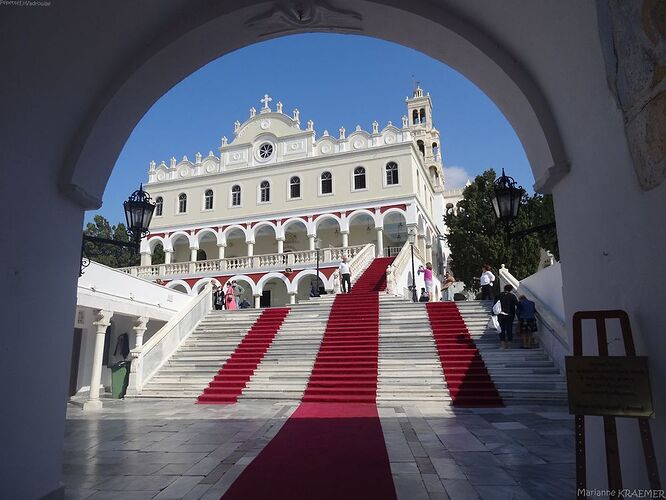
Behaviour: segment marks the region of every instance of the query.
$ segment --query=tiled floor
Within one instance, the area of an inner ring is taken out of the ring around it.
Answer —
[[[244,402],[234,405],[199,405],[173,400],[105,400],[103,411],[92,413],[71,405],[68,409],[63,472],[67,499],[219,499],[233,481],[278,431],[296,406]],[[379,411],[398,497],[405,500],[434,499],[559,499],[574,497],[574,457],[573,420],[564,408],[528,407],[511,407],[499,409],[453,409],[438,403],[380,407]]]

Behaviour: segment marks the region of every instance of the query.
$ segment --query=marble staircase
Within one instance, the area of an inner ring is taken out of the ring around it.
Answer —
[[[546,404],[563,405],[567,403],[566,381],[564,375],[560,373],[558,368],[542,347],[537,347],[529,350],[521,349],[522,339],[518,331],[518,324],[514,324],[514,334],[513,343],[510,349],[500,349],[497,332],[487,328],[488,321],[492,305],[490,301],[461,301],[456,303],[492,379],[506,404]]]
[[[232,311],[211,311],[197,326],[194,332],[188,336],[174,354],[144,386],[140,397],[171,398],[187,398],[195,400],[234,351],[245,335],[261,314],[262,310],[247,309]]]

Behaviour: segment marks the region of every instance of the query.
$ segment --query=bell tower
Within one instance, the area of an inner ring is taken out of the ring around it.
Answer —
[[[432,129],[432,104],[429,93],[425,94],[419,85],[417,84],[413,92],[412,98],[406,98],[410,128],[413,130],[420,128],[427,130]]]
[[[406,97],[408,125],[410,131],[414,139],[415,144],[420,152],[424,164],[426,168],[430,173],[434,185],[443,188],[442,164],[441,149],[439,131],[434,127],[432,117],[432,101],[429,93],[424,93],[423,89],[417,84],[414,89],[412,98]]]

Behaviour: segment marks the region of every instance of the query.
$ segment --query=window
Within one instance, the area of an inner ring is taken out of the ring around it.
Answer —
[[[178,209],[178,213],[185,213],[187,209],[187,196],[185,193],[181,193],[178,198],[179,202]]]
[[[423,108],[421,108],[420,113],[420,122],[421,124],[425,124],[426,122],[426,116],[425,109]]]
[[[413,111],[412,117],[413,115],[413,124],[416,125],[419,123],[419,115],[417,110],[415,108]]]
[[[324,194],[330,194],[333,192],[332,185],[332,174],[329,172],[323,172],[321,175],[321,193]]]
[[[432,145],[433,156],[436,158],[438,156],[439,148],[437,143],[435,142],[433,142]]]
[[[290,198],[300,198],[301,194],[300,193],[300,178],[296,176],[295,176],[290,179]]]
[[[241,187],[238,185],[234,185],[231,190],[231,205],[234,206],[240,206],[241,204]]]
[[[158,216],[162,216],[163,212],[163,199],[161,196],[156,198],[155,205],[155,215]]]
[[[366,189],[366,182],[365,167],[357,167],[354,171],[354,190]]]
[[[209,189],[205,191],[204,200],[204,209],[207,210],[212,210],[213,208],[213,190]]]
[[[269,202],[270,200],[270,183],[267,181],[262,181],[260,184],[260,201],[264,203]]]
[[[417,144],[418,148],[424,158],[425,155],[425,149],[423,141],[419,140],[418,139]]]
[[[273,153],[274,149],[272,144],[268,143],[264,143],[260,145],[258,154],[261,159],[265,160],[271,157]]]
[[[398,167],[397,163],[393,162],[386,163],[386,185],[398,185]]]

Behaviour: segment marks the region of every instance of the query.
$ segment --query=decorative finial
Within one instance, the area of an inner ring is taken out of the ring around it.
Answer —
[[[202,157],[201,153],[199,152],[198,151],[195,155],[195,162],[196,164],[201,163]]]
[[[362,130],[360,124],[357,124],[355,130],[355,131],[360,132]]]
[[[264,94],[263,98],[259,101],[264,104],[263,105],[262,112],[270,112],[269,103],[273,100],[268,94]]]
[[[175,157],[171,157],[170,162],[170,166],[171,168],[175,168],[176,164],[177,161]]]
[[[209,150],[208,157],[213,157],[214,155],[212,150]],[[223,139],[224,140],[226,137]]]
[[[323,137],[325,137],[329,136],[329,134],[328,130],[324,130],[323,135]]]
[[[402,122],[403,128],[408,128],[408,117],[405,115],[403,115],[402,118]]]
[[[300,123],[300,119],[299,117],[300,113],[297,107],[293,111],[293,120],[298,124]]]
[[[388,127],[393,126],[392,122],[390,119],[387,124]]]
[[[379,123],[376,120],[372,122],[372,128],[373,134],[377,134],[378,132]]]
[[[159,166],[162,167],[166,167],[166,164],[164,160],[162,160]]]
[[[188,162],[189,160],[187,156],[185,154],[182,159],[183,162]]]
[[[339,132],[339,139],[345,139],[345,132],[346,132],[344,127],[340,127]]]
[[[283,103],[280,101],[279,100],[276,104],[276,112],[279,113],[283,113]]]
[[[153,160],[152,159],[149,163],[149,171],[154,171],[156,167],[156,162]]]
[[[236,120],[234,123],[234,132],[238,132],[240,128],[241,123],[239,122],[241,121]]]
[[[307,121],[307,129],[308,131],[312,131],[314,127],[314,123],[311,119]]]
[[[222,139],[222,145],[225,146],[228,144],[228,138],[225,136],[223,136]]]
[[[252,107],[250,109],[250,118],[252,118],[256,116],[256,108]]]

